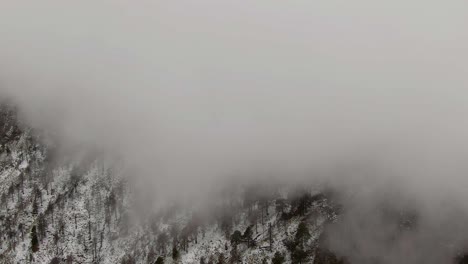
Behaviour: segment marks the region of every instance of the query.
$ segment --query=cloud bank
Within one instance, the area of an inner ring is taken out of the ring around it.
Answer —
[[[0,93],[18,102],[26,118],[32,123],[60,135],[63,145],[93,145],[119,154],[137,171],[134,176],[141,179],[163,197],[175,193],[202,194],[226,178],[252,179],[259,172],[293,182],[310,178],[325,180],[337,187],[363,194],[391,186],[431,212],[439,201],[449,201],[467,212],[467,178],[468,126],[465,121],[468,111],[468,66],[467,3],[462,1],[389,1],[384,3],[362,0],[349,2],[335,1],[156,1],[45,1],[30,3],[15,1],[3,3],[0,12]]]

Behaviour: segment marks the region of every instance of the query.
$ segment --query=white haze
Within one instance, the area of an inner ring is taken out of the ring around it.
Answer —
[[[25,115],[34,125],[51,130],[60,135],[63,145],[90,144],[119,154],[137,171],[134,175],[161,197],[184,194],[201,195],[225,178],[234,177],[248,179],[267,174],[294,182],[308,178],[325,179],[337,188],[367,195],[392,185],[407,198],[418,203],[429,212],[437,211],[442,201],[449,201],[468,213],[468,162],[468,65],[468,3],[464,1],[337,1],[210,1],[167,0],[161,1],[4,1],[0,9],[0,92],[18,101]]]

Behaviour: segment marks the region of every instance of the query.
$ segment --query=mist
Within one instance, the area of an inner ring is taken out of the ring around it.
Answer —
[[[468,211],[467,179],[468,127],[465,121],[468,110],[468,71],[466,65],[468,58],[467,3],[462,1],[399,1],[379,2],[363,0],[349,2],[335,1],[181,1],[46,1],[32,2],[5,1],[0,11],[0,95],[16,101],[24,117],[32,126],[49,131],[59,138],[59,146],[72,149],[76,146],[92,146],[121,157],[131,170],[128,176],[151,188],[160,200],[179,195],[203,196],[217,185],[234,180],[249,182],[265,176],[292,183],[309,182],[325,182],[351,198],[349,208],[355,208],[355,201],[380,201],[388,198],[380,190],[386,190],[396,203],[404,199],[418,206],[428,217],[431,227],[445,221],[438,218],[436,213],[448,205],[465,218]],[[334,245],[349,255],[349,248]],[[358,215],[363,209],[356,210],[349,215]]]

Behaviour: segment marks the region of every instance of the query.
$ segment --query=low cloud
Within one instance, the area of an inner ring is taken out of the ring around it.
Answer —
[[[256,3],[215,1],[88,1],[68,2],[47,0],[33,3],[5,3],[0,11],[0,91],[3,96],[13,98],[31,124],[59,135],[62,146],[91,145],[119,155],[135,170],[134,176],[153,188],[160,198],[182,194],[201,195],[217,184],[233,177],[247,181],[266,174],[292,182],[314,179],[323,180],[344,192],[371,193],[375,200],[382,200],[379,190],[388,185],[429,212],[440,209],[445,200],[465,214],[468,187],[466,157],[468,144],[466,118],[468,39],[466,9],[468,4],[456,1],[449,3],[393,1],[387,4],[361,0],[348,3],[337,1],[260,1]]]

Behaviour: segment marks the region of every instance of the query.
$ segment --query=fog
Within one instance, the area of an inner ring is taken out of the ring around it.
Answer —
[[[353,198],[348,200],[349,208],[355,208],[358,201],[388,200],[401,202],[400,198],[420,208],[428,218],[428,227],[443,223],[446,228],[438,233],[463,235],[438,213],[443,209],[456,212],[460,217],[468,213],[468,181],[467,177],[468,127],[465,119],[468,112],[468,30],[467,2],[463,1],[310,1],[122,1],[44,1],[31,2],[3,1],[0,11],[0,93],[18,102],[23,115],[33,126],[50,131],[59,138],[62,147],[92,146],[120,156],[131,169],[128,176],[150,187],[161,199],[182,195],[202,196],[216,186],[229,180],[250,181],[261,175],[292,182],[314,181],[327,183]],[[360,208],[349,213],[356,216],[365,209]],[[410,260],[415,263],[424,258],[419,255]],[[349,248],[335,245],[349,255]]]

